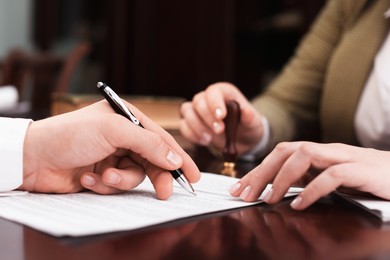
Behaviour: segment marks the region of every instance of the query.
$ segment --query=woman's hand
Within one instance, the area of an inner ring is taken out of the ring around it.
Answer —
[[[320,198],[328,194],[340,186],[344,186],[372,194],[385,199],[390,199],[390,152],[358,147],[342,144],[322,144],[310,142],[286,142],[280,144],[265,158],[263,162],[230,188],[230,192],[232,196],[240,197],[245,201],[253,201],[258,199],[268,182],[273,181],[273,185],[272,190],[265,195],[264,201],[271,204],[279,202],[290,187],[310,170],[314,169],[321,172],[306,186],[303,192],[290,204],[294,209],[301,210],[306,208]]]
[[[181,115],[180,128],[182,135],[194,143],[202,145],[211,145],[216,149],[221,151],[225,144],[225,137],[224,132],[225,126],[223,121],[227,113],[225,102],[229,100],[234,100],[239,103],[241,111],[241,120],[236,136],[238,154],[242,154],[252,149],[261,139],[263,132],[263,126],[261,116],[239,90],[239,89],[228,83],[217,83],[210,86],[205,90],[195,95],[192,101],[183,103],[180,110]]]

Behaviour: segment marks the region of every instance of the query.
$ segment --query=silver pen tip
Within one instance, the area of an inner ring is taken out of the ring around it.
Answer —
[[[98,82],[97,85],[98,88],[100,88],[105,85],[104,84],[103,82]]]
[[[195,190],[193,188],[191,184],[185,177],[185,176],[182,175],[178,177],[177,176],[176,180],[186,191],[195,196],[196,196]]]
[[[187,180],[187,183],[191,190],[191,193],[196,196],[195,190],[194,189],[190,182]]]

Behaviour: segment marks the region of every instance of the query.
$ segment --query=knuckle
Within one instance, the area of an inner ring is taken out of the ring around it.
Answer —
[[[152,135],[153,143],[154,143],[156,147],[163,149],[166,147],[166,144],[164,140],[161,135],[160,135],[156,133],[152,133]]]
[[[192,98],[192,103],[196,105],[197,104],[199,104],[204,97],[204,91],[202,91],[194,95],[193,100]]]
[[[158,153],[167,149],[167,145],[165,141],[162,136],[158,134],[153,132],[149,132],[148,138],[149,140],[148,144],[149,143],[153,146],[152,150],[154,151],[153,154]],[[149,156],[147,156],[148,153],[150,158],[150,150],[149,148],[145,150],[144,149],[142,156],[143,157],[145,158]]]
[[[274,150],[277,152],[282,153],[288,149],[289,145],[289,143],[287,142],[283,142],[279,143],[276,145]]]
[[[220,83],[216,83],[216,84],[211,85],[204,90],[206,91],[204,91],[206,95],[212,95],[212,93],[219,92],[221,88],[221,84]]]
[[[187,102],[189,101],[182,103],[179,109],[179,115],[181,119],[185,117],[186,113],[186,110],[187,112],[190,108],[191,110],[191,102]]]
[[[205,92],[211,94],[217,92],[227,91],[231,91],[236,89],[234,85],[228,82],[218,82],[211,85],[206,88]]]
[[[326,173],[330,178],[335,180],[339,180],[343,178],[343,175],[341,171],[337,170],[337,168],[335,167],[329,167],[326,171]]]
[[[310,156],[312,152],[312,148],[310,144],[306,142],[303,142],[299,145],[298,150],[299,154],[303,155],[304,156]]]
[[[184,102],[183,102],[180,107],[181,110],[184,111],[190,109],[192,105],[192,103],[188,101]]]
[[[214,91],[219,89],[223,83],[219,82],[212,84],[208,86],[205,90],[207,92]]]

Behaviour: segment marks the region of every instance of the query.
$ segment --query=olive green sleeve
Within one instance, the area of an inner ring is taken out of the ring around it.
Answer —
[[[269,145],[270,150],[278,143],[282,141],[290,141],[305,138],[305,135],[314,131],[319,127],[318,122],[319,106],[324,78],[329,61],[332,57],[334,49],[342,35],[343,28],[348,18],[345,6],[343,7],[346,1],[338,0],[332,0],[328,2],[307,34],[302,40],[292,58],[284,68],[280,74],[263,93],[252,100],[253,104],[260,113],[266,116],[270,124],[271,134]]]

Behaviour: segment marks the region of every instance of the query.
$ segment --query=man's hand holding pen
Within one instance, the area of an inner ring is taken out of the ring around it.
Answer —
[[[24,146],[23,163],[24,181],[20,189],[37,192],[64,193],[76,192],[86,189],[102,194],[112,194],[124,192],[135,187],[144,180],[146,174],[150,178],[156,191],[157,199],[167,199],[173,194],[172,177],[169,171],[182,168],[190,182],[199,181],[200,173],[197,167],[190,157],[176,142],[172,136],[129,103],[125,103],[142,122],[147,129],[143,129],[135,125],[125,118],[115,113],[106,101],[102,101],[72,112],[41,120],[32,122],[27,131]]]

